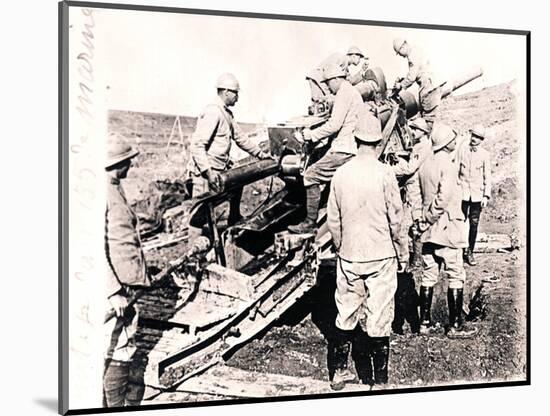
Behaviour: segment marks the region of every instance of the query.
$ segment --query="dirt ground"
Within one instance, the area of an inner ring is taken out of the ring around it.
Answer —
[[[485,307],[485,315],[470,324],[479,327],[478,337],[468,340],[449,340],[444,334],[444,326],[447,322],[446,281],[442,280],[436,287],[432,317],[440,326],[436,333],[429,336],[412,335],[408,323],[403,325],[403,334],[392,333],[389,372],[390,385],[421,386],[444,385],[466,382],[489,382],[522,380],[526,378],[526,233],[524,215],[520,208],[525,206],[523,179],[517,172],[523,172],[524,145],[525,136],[518,121],[513,82],[445,100],[441,110],[441,119],[456,128],[463,136],[476,122],[490,127],[491,135],[483,144],[492,156],[493,196],[490,205],[482,214],[480,232],[509,234],[519,248],[511,252],[477,254],[477,267],[466,266],[467,278],[465,290],[465,301],[478,292],[476,300]],[[322,268],[319,285],[289,311],[273,326],[239,350],[226,363],[241,369],[295,376],[305,376],[328,381],[327,358],[327,342],[330,338],[336,312],[334,303],[335,271],[329,266]],[[128,179],[128,198],[134,202],[147,197],[149,182],[158,179],[182,179],[186,160],[186,142],[170,144],[170,133],[175,117],[114,111],[110,118],[110,127],[134,138],[142,153]],[[416,300],[420,270],[413,270],[412,275],[400,276],[398,289],[412,305]],[[245,190],[246,211],[260,201],[269,184],[265,182]],[[178,245],[149,255],[151,263],[161,265],[178,254]],[[183,122],[185,140],[193,129],[193,121],[186,118]],[[501,279],[496,283],[484,283],[482,279],[495,275]],[[252,131],[258,126],[249,125],[247,130]],[[192,394],[185,400],[194,400]]]
[[[519,128],[513,82],[445,100],[439,116],[466,137],[469,128],[479,122],[488,127],[491,133],[483,145],[491,154],[493,179],[492,201],[482,214],[479,232],[508,234],[521,249],[508,253],[483,253],[477,255],[478,265],[473,267],[466,266],[465,303],[479,290],[476,301],[486,307],[484,318],[470,324],[479,327],[478,337],[468,340],[449,340],[444,334],[444,327],[447,323],[446,280],[441,280],[436,287],[432,315],[441,328],[431,336],[412,335],[408,324],[404,325],[403,335],[392,334],[389,376],[390,384],[409,386],[445,385],[458,383],[512,381],[526,379],[526,282],[525,221],[520,207],[525,205],[523,179],[518,173],[524,171],[521,165],[524,135]],[[326,359],[327,343],[336,313],[334,301],[335,271],[327,267],[323,272],[321,285],[260,338],[245,346],[230,359],[228,364],[246,369],[329,380]],[[404,289],[412,302],[417,293],[421,271],[414,269],[412,277],[400,276],[398,292]],[[483,279],[494,275],[500,278],[499,283],[484,283]]]
[[[467,267],[466,297],[480,287],[487,310],[485,318],[471,324],[480,328],[478,336],[470,340],[449,340],[444,334],[444,326],[447,322],[446,283],[443,279],[438,284],[434,295],[433,318],[440,326],[437,332],[429,336],[412,335],[408,323],[404,325],[403,335],[392,334],[389,377],[391,384],[410,386],[444,385],[465,382],[511,381],[525,378],[525,300],[521,294],[525,292],[525,273],[521,265],[524,251],[512,253],[489,253],[478,256],[478,267]],[[328,371],[326,363],[327,341],[330,337],[336,311],[333,297],[335,285],[333,269],[326,268],[323,272],[322,284],[285,315],[279,323],[262,336],[242,348],[228,361],[229,365],[256,371],[310,377],[328,381]],[[482,279],[491,275],[502,277],[499,283],[482,283]],[[416,270],[413,277],[417,282],[421,272]]]

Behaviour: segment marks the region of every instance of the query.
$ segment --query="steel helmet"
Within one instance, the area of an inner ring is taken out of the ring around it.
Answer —
[[[362,111],[359,115],[354,131],[354,135],[357,140],[362,142],[369,143],[379,142],[382,138],[381,122],[372,112],[368,111]]]
[[[139,152],[137,149],[133,149],[126,139],[118,134],[114,133],[110,133],[108,138],[107,149],[107,156],[105,164],[106,169],[126,160],[131,159],[139,154]]]
[[[431,133],[432,147],[434,152],[439,150],[443,148],[453,141],[457,136],[457,132],[453,129],[445,124],[441,123],[434,123],[434,125]]]
[[[364,55],[360,49],[356,46],[351,46],[346,54],[349,55],[355,54],[360,56],[364,58]]]
[[[481,138],[481,139],[485,139],[486,135],[486,130],[484,126],[480,124],[477,124],[470,130],[471,134],[472,134]]]
[[[237,93],[240,89],[239,83],[234,75],[230,73],[225,73],[221,75],[220,75],[216,83],[216,88],[219,89],[224,89],[228,90],[237,91]]]
[[[323,81],[325,82],[331,79],[339,77],[346,77],[347,75],[346,70],[341,66],[337,64],[333,64],[326,66],[323,70]]]
[[[419,117],[417,117],[410,122],[409,127],[415,129],[420,130],[427,134],[431,133],[430,132],[430,129],[427,123],[423,118]]]
[[[393,48],[396,54],[397,54],[402,47],[406,42],[406,40],[402,38],[397,38],[393,40]]]

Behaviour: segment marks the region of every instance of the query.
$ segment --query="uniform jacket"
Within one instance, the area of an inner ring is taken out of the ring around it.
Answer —
[[[421,139],[421,141],[414,146],[411,152],[409,161],[402,159],[399,161],[400,162],[392,167],[396,176],[405,177],[414,175],[429,156],[433,154],[431,146],[431,142],[426,136]]]
[[[339,257],[349,262],[366,262],[388,258],[398,257],[400,261],[406,261],[408,257],[407,242],[403,240],[400,230],[403,214],[403,209],[396,178],[394,173],[390,167],[378,161],[375,157],[368,155],[358,155],[337,170],[332,180],[327,209],[327,223],[333,239]]]
[[[429,62],[428,60],[420,50],[414,47],[411,47],[410,52],[407,57],[409,69],[407,74],[402,82],[403,88],[407,88],[416,82],[421,90],[425,88],[431,89],[432,81],[432,75]]]
[[[119,180],[114,178],[109,178],[107,186],[107,200],[105,230],[105,247],[107,263],[107,296],[111,296],[125,286],[150,286],[150,281],[146,271],[146,265],[138,230],[138,219],[128,203],[124,192]]]
[[[458,149],[457,156],[459,167],[459,178],[462,190],[462,199],[466,201],[480,202],[484,196],[490,198],[491,194],[491,168],[489,152],[478,145],[475,152],[468,143],[464,143],[464,145]]]
[[[361,96],[357,89],[352,86],[348,81],[344,80],[340,88],[336,94],[334,103],[329,120],[317,128],[311,130],[311,137],[315,142],[334,135],[337,136],[332,140],[331,147],[331,151],[352,154],[357,154],[357,147],[353,133],[358,117],[363,105],[363,101]]]
[[[191,138],[190,149],[190,157],[188,165],[188,171],[196,175],[200,174],[211,168],[218,170],[225,170],[228,166],[232,139],[244,150],[254,156],[258,156],[261,150],[259,146],[242,133],[238,125],[234,120],[232,113],[218,96],[215,101],[207,106],[198,118],[195,131]]]
[[[447,247],[460,248],[467,247],[466,226],[461,208],[461,190],[458,181],[458,166],[452,159],[452,155],[442,150],[430,156],[420,168],[418,172],[418,181],[411,187],[409,196],[413,207],[413,219],[427,222],[431,226],[422,234],[421,242],[429,242]]]
[[[426,161],[429,156],[433,155],[430,139],[425,135],[413,148],[409,160],[401,159],[398,164],[391,166],[395,174],[402,182],[405,188],[405,202],[411,203],[409,196],[411,186],[416,186],[415,183],[417,177],[417,173],[421,165]]]
[[[323,72],[324,68],[329,67],[327,66],[337,65],[341,67],[347,72],[349,64],[348,61],[347,56],[337,52],[330,55],[320,63],[317,67],[313,69],[306,75],[306,79],[311,79],[315,81],[319,84],[324,86],[329,95],[330,93],[326,84],[323,84],[324,77]]]

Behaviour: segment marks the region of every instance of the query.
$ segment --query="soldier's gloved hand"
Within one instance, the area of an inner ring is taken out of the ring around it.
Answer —
[[[270,153],[262,151],[258,154],[258,158],[262,160],[268,159],[272,159],[273,157]]]
[[[430,224],[424,221],[418,221],[417,224],[417,229],[420,235],[421,234],[423,233],[429,228]]]
[[[481,206],[482,208],[486,208],[488,204],[489,198],[486,196],[484,196],[481,202]]]
[[[310,129],[309,128],[305,128],[302,132],[302,134],[304,141],[314,142],[313,141],[311,134],[312,133]]]
[[[108,298],[111,305],[114,310],[117,317],[122,317],[128,305],[128,301],[126,297],[120,292],[117,292]]]
[[[221,189],[221,179],[218,173],[210,169],[209,168],[206,172],[206,176],[210,190],[214,192],[219,192]]]

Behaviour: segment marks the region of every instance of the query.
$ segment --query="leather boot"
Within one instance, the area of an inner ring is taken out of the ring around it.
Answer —
[[[332,360],[331,360],[334,367],[334,374],[330,385],[332,390],[339,390],[343,389],[346,383],[354,380],[355,378],[354,374],[348,369],[348,361],[351,345],[351,339],[353,335],[353,331],[347,331],[336,328],[334,341],[331,350]]]
[[[374,384],[386,384],[388,381],[388,375],[389,345],[389,337],[371,337],[372,349],[372,353],[374,376]]]
[[[468,249],[465,260],[471,266],[476,266],[477,264],[472,250],[470,249]]]
[[[139,406],[143,400],[145,389],[144,379],[145,365],[138,365],[135,359],[129,369],[128,384],[125,401],[125,406]]]
[[[477,328],[465,328],[463,325],[462,313],[463,303],[463,289],[448,289],[448,295],[447,293],[449,314],[449,328],[447,334],[448,338],[470,338],[477,334],[478,330]]]
[[[237,190],[236,190],[234,194],[230,197],[229,204],[230,205],[227,223],[228,226],[232,226],[241,221],[242,217],[240,211],[240,207],[242,196],[242,188]]]
[[[371,339],[366,332],[364,332],[361,328],[357,328],[355,336],[352,345],[352,355],[357,373],[362,383],[371,386],[374,384],[374,378],[372,358],[372,344]]]
[[[418,268],[422,267],[422,247],[423,243],[421,242],[420,237],[414,237],[413,240],[413,248],[412,265],[413,267]]]
[[[420,326],[419,333],[424,335],[429,333],[432,326],[431,317],[431,307],[433,295],[433,287],[420,286],[420,291],[419,297],[420,309]]]
[[[115,360],[108,360],[105,365],[106,365],[103,380],[104,403],[106,407],[123,407],[125,403],[128,384],[129,368],[129,363]]]
[[[320,198],[321,194],[319,185],[313,185],[306,188],[306,208],[307,212],[305,220],[299,224],[289,226],[288,230],[293,233],[298,234],[308,233],[312,233],[316,230],[318,215]]]

